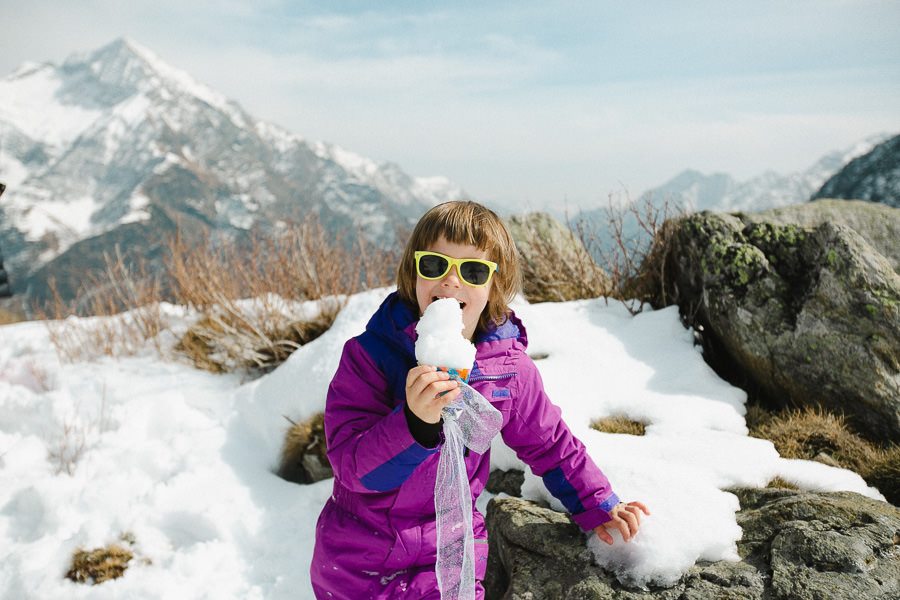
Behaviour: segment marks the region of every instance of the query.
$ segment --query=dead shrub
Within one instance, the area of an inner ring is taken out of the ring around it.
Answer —
[[[286,435],[280,454],[280,464],[278,472],[278,476],[288,481],[304,484],[308,484],[332,477],[333,473],[327,454],[324,424],[324,413],[319,413],[302,423],[295,423],[289,420],[292,424]]]
[[[889,502],[900,506],[900,446],[894,444],[884,448],[879,447],[853,432],[848,426],[844,417],[827,412],[823,409],[810,407],[797,410],[788,410],[772,413],[757,405],[748,406],[747,423],[751,436],[772,441],[779,454],[785,458],[811,460],[856,472],[870,485],[878,489]]]
[[[34,307],[38,317],[45,319],[50,338],[61,361],[67,362],[104,356],[134,355],[149,342],[161,353],[158,335],[166,329],[160,305],[161,297],[159,278],[145,271],[140,260],[130,260],[116,247],[114,256],[104,252],[105,270],[102,276],[89,272],[76,298],[68,302],[62,299],[53,280],[48,282],[54,299],[51,307]],[[98,319],[68,319],[73,315],[103,317]]]
[[[72,565],[65,577],[79,583],[88,583],[97,584],[121,577],[124,573],[133,557],[133,553],[120,545],[115,543],[105,546],[88,551],[79,548],[73,555]]]
[[[640,436],[645,435],[645,428],[646,424],[640,421],[636,421],[623,416],[612,416],[592,420],[589,427],[596,430],[607,433],[624,434]]]
[[[213,306],[232,303],[240,299],[272,296],[289,299],[302,300],[354,294],[361,290],[389,284],[393,279],[393,270],[398,254],[397,248],[383,249],[370,246],[359,232],[352,241],[325,229],[317,217],[313,216],[299,223],[283,223],[269,231],[256,227],[242,236],[226,235],[210,236],[207,232],[191,235],[179,229],[168,243],[167,272],[173,279],[175,295],[179,302],[203,310]]]
[[[203,235],[190,237],[180,232],[170,241],[167,268],[173,279],[175,294],[179,301],[201,313],[201,317],[180,340],[177,348],[188,355],[198,367],[222,373],[237,368],[269,369],[281,363],[297,348],[313,339],[328,329],[348,296],[368,288],[388,285],[392,280],[397,250],[371,248],[360,234],[351,244],[327,231],[314,217],[300,224],[282,225],[271,231],[256,228],[244,237]],[[318,313],[305,316],[293,301],[319,300]]]
[[[602,218],[598,221],[587,218],[582,214],[575,222],[574,231],[592,256],[598,257],[598,262],[609,277],[610,292],[608,296],[621,300],[633,315],[642,311],[643,302],[655,307],[662,307],[670,304],[663,285],[669,250],[669,242],[678,228],[679,219],[686,211],[671,197],[659,203],[649,193],[635,202],[625,190],[624,198],[610,194]]]
[[[510,217],[508,224],[519,251],[523,278],[523,294],[529,302],[558,302],[599,297],[608,294],[611,288],[609,277],[594,260],[581,241],[569,227],[564,227],[546,213],[533,213],[528,215]]]
[[[340,300],[329,301],[325,300],[320,301],[318,313],[312,317],[300,319],[284,315],[283,311],[261,310],[242,310],[231,307],[213,307],[186,331],[175,348],[190,358],[196,367],[218,373],[230,372],[239,369],[255,369],[265,371],[282,363],[294,350],[316,338],[330,328],[342,305]]]
[[[282,223],[268,231],[259,226],[246,233],[212,235],[205,231],[188,231],[180,228],[163,244],[168,251],[160,268],[153,269],[139,257],[125,257],[117,248],[114,256],[106,256],[106,270],[101,274],[88,274],[76,300],[64,302],[50,281],[55,297],[51,306],[38,309],[38,318],[46,318],[51,340],[63,361],[134,354],[151,342],[160,355],[166,354],[159,334],[167,330],[161,302],[174,302],[199,313],[196,323],[180,338],[177,349],[187,354],[197,366],[218,372],[239,368],[269,368],[282,362],[295,349],[328,329],[347,296],[369,288],[391,284],[400,249],[372,248],[361,234],[351,241],[326,230],[314,215],[300,223]],[[319,300],[320,308],[315,314],[297,305],[303,300]],[[77,314],[101,319],[66,319]]]

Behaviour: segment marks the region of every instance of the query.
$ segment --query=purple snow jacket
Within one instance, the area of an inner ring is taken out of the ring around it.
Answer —
[[[436,530],[434,490],[440,447],[427,448],[414,441],[404,411],[406,375],[416,363],[414,351],[416,317],[394,292],[386,298],[361,335],[348,341],[327,395],[325,422],[328,456],[335,474],[333,492],[319,516],[310,578],[317,598],[358,600],[366,598],[439,598],[436,576]],[[503,413],[502,440],[532,469],[586,531],[610,519],[608,511],[619,502],[605,477],[589,456],[561,419],[560,409],[550,402],[535,364],[526,353],[527,340],[523,324],[511,313],[507,322],[476,337],[476,360],[467,382]],[[487,481],[490,465],[489,452],[482,456],[467,450],[466,463],[474,506]],[[477,580],[483,580],[488,549],[483,515],[473,510]]]

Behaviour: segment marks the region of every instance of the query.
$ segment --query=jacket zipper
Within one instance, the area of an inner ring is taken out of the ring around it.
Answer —
[[[517,372],[514,372],[497,375],[481,375],[470,377],[467,382],[480,381],[496,381],[504,379],[511,378],[517,376]],[[469,448],[465,446],[464,453],[464,457],[468,458],[469,454]]]
[[[474,381],[495,381],[513,377],[517,376],[517,372],[514,372],[497,375],[481,375],[473,376],[468,379],[469,382]]]

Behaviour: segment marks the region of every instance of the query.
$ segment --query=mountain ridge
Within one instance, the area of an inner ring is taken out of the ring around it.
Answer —
[[[443,177],[414,178],[392,162],[377,162],[325,141],[311,142],[283,128],[254,118],[237,104],[159,59],[149,49],[123,37],[95,51],[72,55],[61,65],[28,63],[0,82],[0,130],[3,140],[0,168],[9,188],[0,209],[0,239],[17,292],[41,284],[34,276],[48,277],[47,267],[81,241],[104,236],[127,224],[144,223],[148,239],[165,235],[178,222],[189,226],[228,231],[246,231],[255,225],[274,226],[316,214],[334,230],[361,230],[371,243],[390,244],[397,226],[409,226],[429,206],[466,195],[461,188]]]

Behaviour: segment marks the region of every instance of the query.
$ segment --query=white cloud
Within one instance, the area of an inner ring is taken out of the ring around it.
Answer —
[[[22,8],[0,7],[4,33],[0,72],[9,72],[25,59],[62,61],[70,52],[94,49],[124,34],[134,38],[168,62],[244,105],[255,117],[275,122],[311,139],[325,139],[372,158],[394,161],[415,175],[446,174],[477,197],[513,200],[599,202],[622,182],[636,193],[661,183],[687,167],[749,177],[769,168],[784,172],[809,166],[821,155],[875,133],[900,130],[900,61],[895,47],[900,5],[882,0],[779,3],[772,1],[735,7],[707,1],[626,5],[523,2],[513,8],[496,3],[475,3],[437,10],[417,4],[383,3],[360,12],[353,3],[332,3],[323,7],[301,2],[136,1],[126,4],[105,0],[77,3],[34,0]]]

